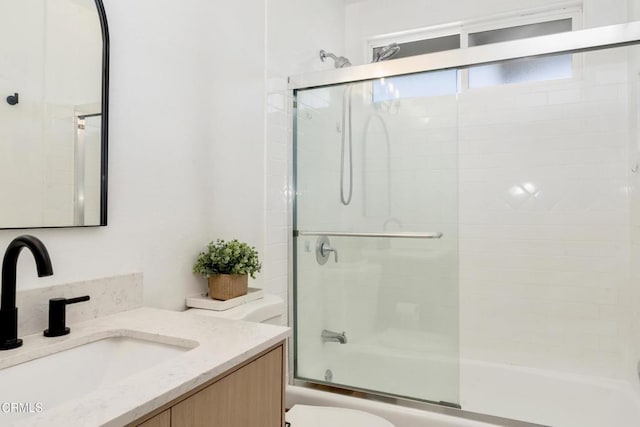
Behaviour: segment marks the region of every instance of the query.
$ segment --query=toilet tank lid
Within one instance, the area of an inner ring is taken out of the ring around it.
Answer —
[[[210,316],[238,320],[261,322],[284,314],[285,305],[283,299],[274,295],[265,294],[263,298],[245,303],[227,310],[221,311],[217,311],[201,309],[191,309],[198,310],[198,314],[205,314]]]

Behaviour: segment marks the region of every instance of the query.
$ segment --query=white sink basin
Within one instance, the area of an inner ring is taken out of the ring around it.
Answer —
[[[0,370],[0,401],[5,402],[30,403],[30,410],[23,408],[19,411],[3,412],[1,418],[3,425],[6,421],[19,419],[34,413],[49,409],[63,403],[83,396],[99,388],[111,385],[122,379],[190,350],[197,344],[187,347],[167,344],[124,336],[115,336],[81,345]]]

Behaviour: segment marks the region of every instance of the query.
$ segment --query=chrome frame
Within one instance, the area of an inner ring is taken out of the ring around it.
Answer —
[[[434,53],[412,57],[339,69],[308,73],[289,77],[288,89],[294,93],[298,90],[414,73],[456,68],[463,68],[525,57],[584,52],[626,46],[640,43],[640,21],[627,23],[494,44]],[[539,426],[536,424],[472,412],[439,404],[400,398],[379,392],[375,393],[349,386],[346,390],[357,391],[365,395],[368,399],[381,401],[476,421],[481,421],[509,427]],[[289,323],[293,322],[294,334],[291,338],[294,350],[289,352],[288,384],[311,387],[320,385],[338,390],[346,389],[318,380],[295,378],[294,362],[297,328],[294,320],[297,314],[295,306],[296,292],[294,284],[296,277],[295,264],[296,250],[294,239],[289,239],[289,252],[293,261],[290,265],[289,286]],[[293,200],[290,201],[293,230],[296,230],[296,165],[295,144],[297,103],[294,95],[292,108],[293,114],[293,149],[292,178]],[[322,232],[306,232],[294,231],[293,235],[317,235]],[[346,235],[346,233],[335,233],[323,232],[322,235]],[[374,237],[392,237],[387,235]]]
[[[351,67],[303,74],[289,77],[289,89],[296,90],[399,75],[455,68],[462,68],[520,58],[565,53],[576,53],[635,44],[640,42],[640,21],[537,37],[487,45],[446,51]]]

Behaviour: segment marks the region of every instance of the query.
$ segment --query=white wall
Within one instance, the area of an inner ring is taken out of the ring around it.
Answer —
[[[43,138],[43,130],[40,121],[42,110],[42,85],[29,85],[30,81],[42,82],[44,62],[42,42],[44,30],[41,25],[45,20],[44,10],[39,3],[27,2],[14,3],[4,2],[0,6],[2,16],[11,16],[8,5],[15,6],[15,16],[24,16],[23,20],[7,20],[0,30],[0,39],[7,40],[14,38],[21,41],[20,45],[13,43],[1,43],[0,48],[0,93],[4,94],[0,98],[0,179],[3,184],[0,188],[0,197],[3,207],[0,213],[0,222],[16,224],[24,220],[40,224],[43,206],[42,193],[42,173],[44,165],[42,156],[33,154],[42,152]],[[28,209],[22,214],[10,208],[26,193],[30,196]],[[21,103],[12,107],[5,101],[6,95],[13,95],[14,91],[19,93]],[[25,168],[15,168],[15,164],[24,164]],[[14,182],[22,185],[5,185]],[[11,163],[4,159],[14,159]],[[33,127],[34,122],[39,124]]]
[[[197,58],[203,63],[195,65],[208,70],[208,75],[200,85],[201,95],[207,102],[210,109],[209,117],[202,122],[209,136],[207,143],[211,151],[208,165],[204,171],[204,180],[211,184],[208,193],[209,215],[213,237],[244,240],[257,248],[264,265],[268,255],[265,245],[265,78],[265,24],[266,8],[265,1],[247,0],[240,2],[228,2],[202,18],[205,24],[199,40],[194,41]],[[256,285],[262,287],[265,280],[266,270],[258,274]]]
[[[174,309],[183,308],[185,295],[206,289],[204,279],[191,274],[191,267],[197,253],[212,239],[238,237],[256,246],[263,255],[264,195],[262,180],[264,173],[264,1],[229,2],[222,10],[218,4],[191,0],[181,2],[141,0],[127,1],[105,0],[111,38],[109,189],[109,225],[103,228],[83,229],[15,230],[0,231],[0,247],[5,247],[15,236],[27,232],[41,238],[50,250],[55,276],[38,280],[32,256],[24,252],[19,261],[18,288],[22,289],[139,271],[144,272],[145,302],[150,305]]]

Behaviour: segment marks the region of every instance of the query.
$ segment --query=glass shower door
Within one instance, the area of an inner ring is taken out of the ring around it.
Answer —
[[[296,190],[295,213],[295,271],[294,288],[295,310],[295,379],[389,396],[459,405],[457,170],[457,71],[439,71],[408,76],[301,90],[296,92],[295,167]]]

